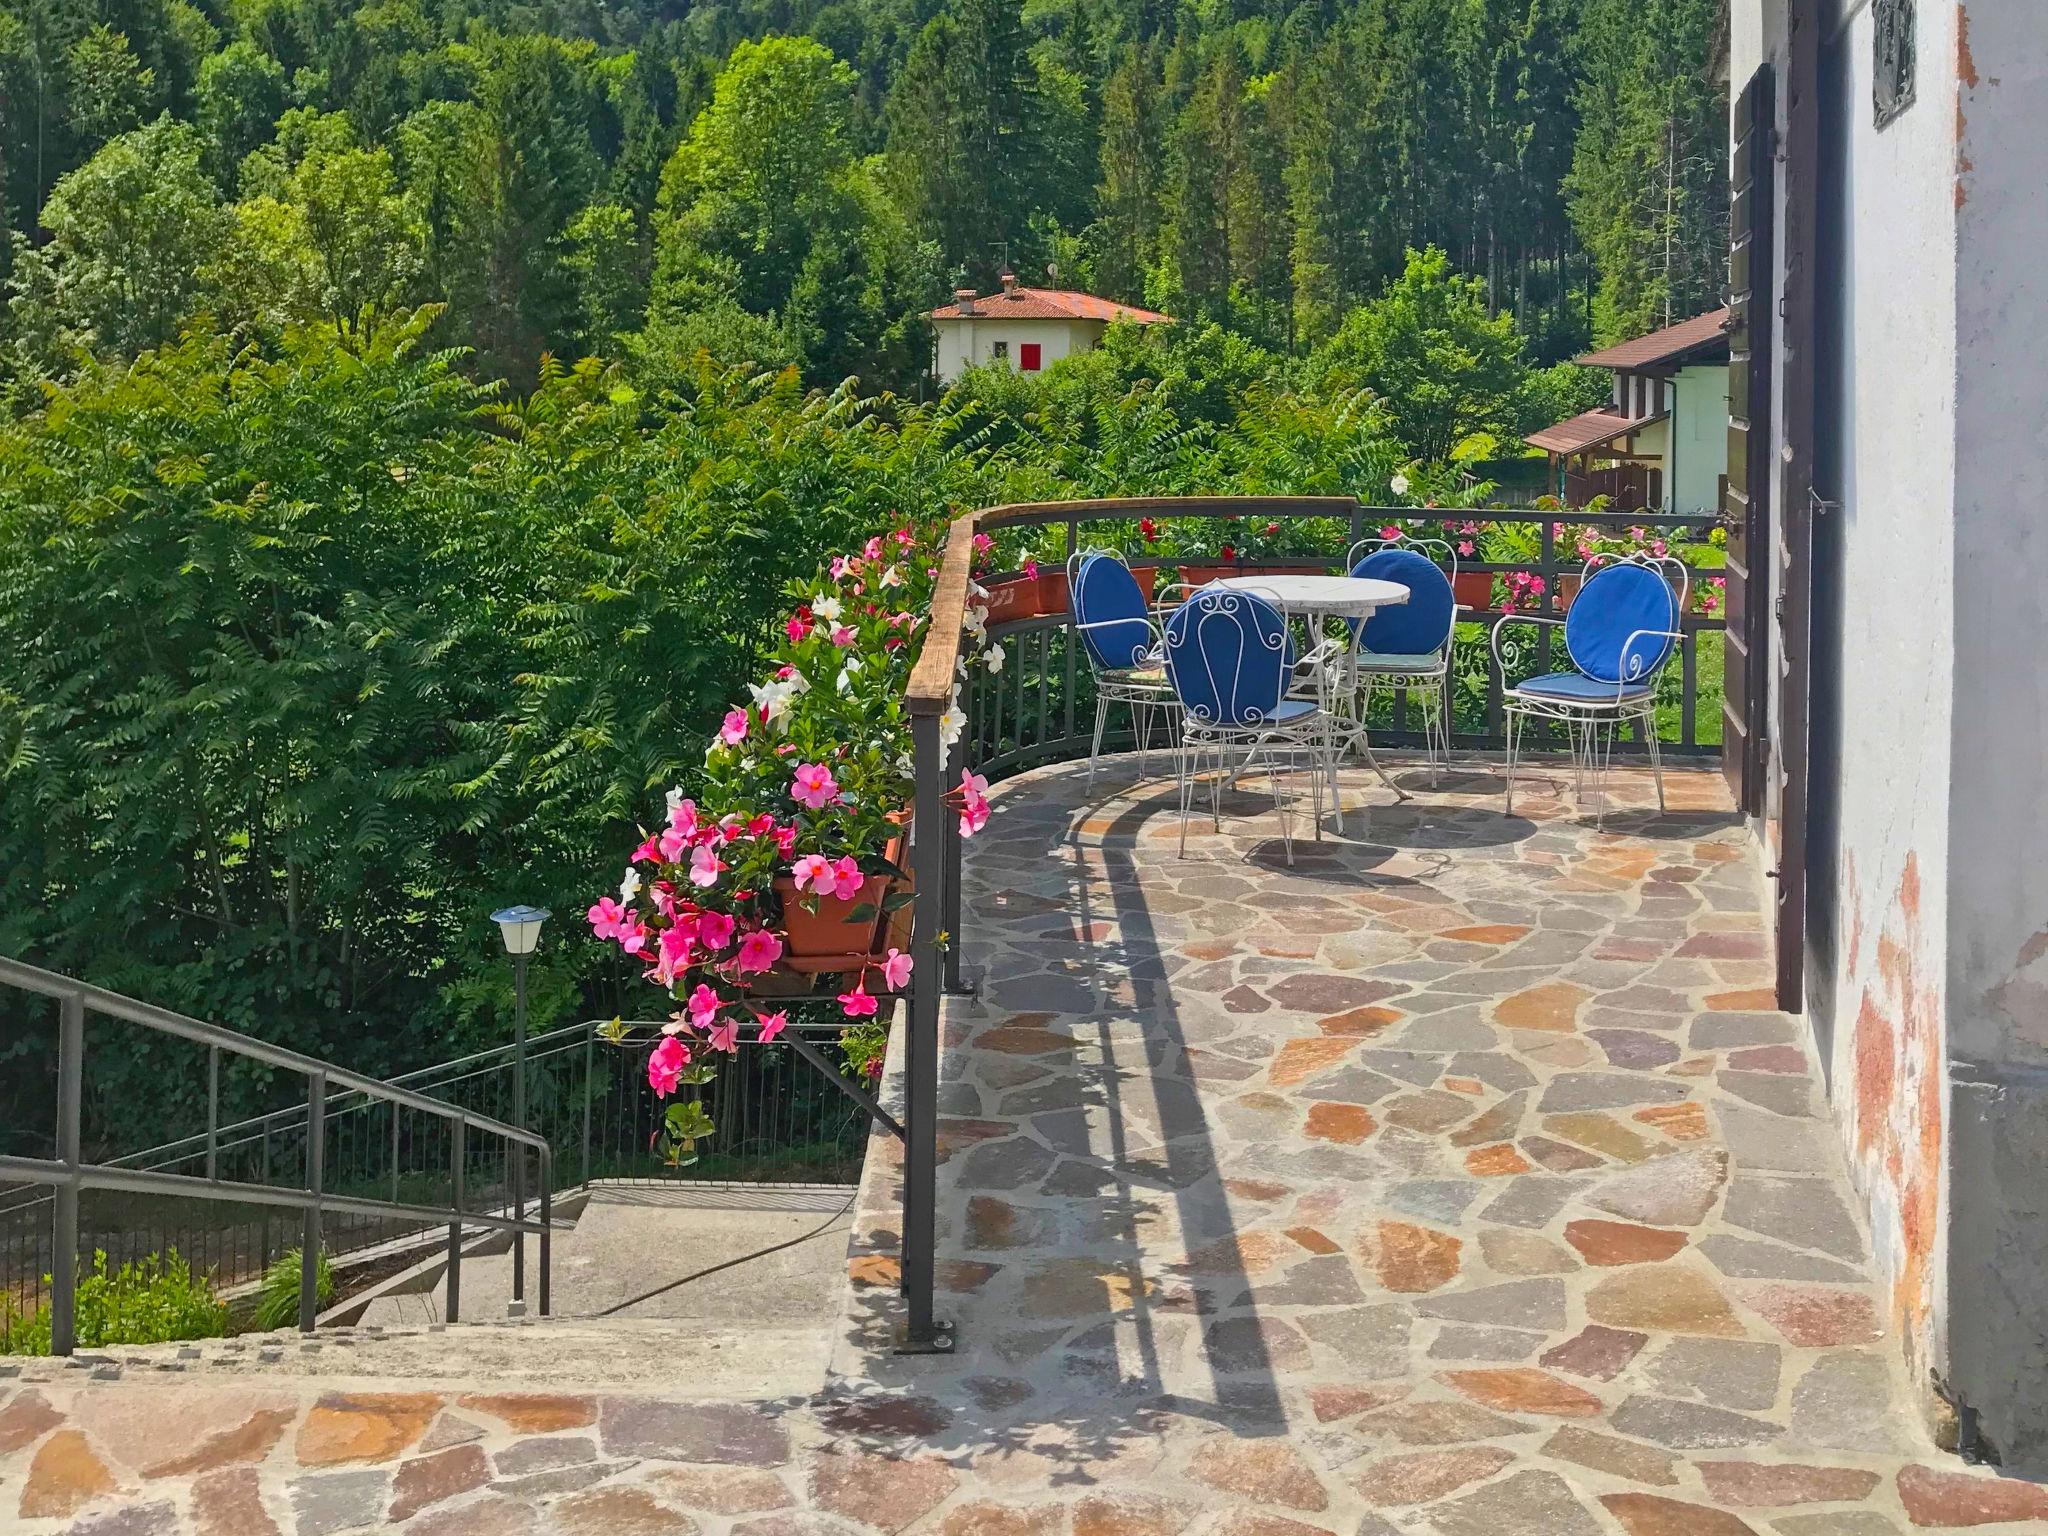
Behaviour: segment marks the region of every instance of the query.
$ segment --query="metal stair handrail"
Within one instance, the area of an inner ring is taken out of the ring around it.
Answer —
[[[383,1082],[317,1058],[5,957],[0,957],[0,984],[51,998],[59,1004],[56,1158],[0,1155],[0,1177],[48,1187],[54,1191],[54,1254],[50,1299],[52,1354],[69,1355],[75,1347],[79,1196],[87,1188],[299,1209],[303,1215],[299,1328],[310,1333],[315,1325],[321,1220],[326,1211],[448,1225],[448,1318],[457,1320],[462,1229],[471,1225],[506,1231],[520,1247],[529,1233],[539,1238],[538,1307],[544,1317],[550,1312],[553,1153],[545,1137],[393,1083]],[[253,1060],[306,1078],[306,1187],[223,1180],[218,1176],[218,1094],[208,1096],[207,1172],[197,1175],[83,1160],[80,1144],[87,1015],[105,1016],[208,1047],[210,1081],[217,1083],[221,1054]],[[446,1204],[423,1204],[336,1194],[323,1188],[326,1103],[330,1086],[446,1121],[452,1136],[453,1194]],[[503,1141],[508,1161],[523,1172],[528,1151],[538,1159],[538,1214],[526,1217],[522,1177],[516,1175],[513,1214],[464,1209],[464,1170],[470,1133]]]

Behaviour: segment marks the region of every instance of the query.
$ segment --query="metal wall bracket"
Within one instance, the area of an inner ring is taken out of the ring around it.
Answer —
[[[1916,93],[1916,37],[1914,0],[1873,0],[1873,115],[1875,127],[1881,130],[1912,106]]]

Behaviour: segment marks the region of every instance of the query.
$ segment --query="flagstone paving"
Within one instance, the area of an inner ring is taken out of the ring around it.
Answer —
[[[658,1533],[706,1536],[1878,1536],[1940,1526],[2048,1532],[2048,1488],[1967,1467],[1931,1445],[1868,1278],[1867,1245],[1798,1023],[1772,1011],[1758,869],[1714,774],[1674,772],[1668,815],[1649,815],[1646,781],[1619,769],[1604,826],[1536,785],[1504,818],[1495,779],[1471,769],[1397,807],[1377,784],[1346,782],[1347,834],[1282,855],[1267,801],[1233,795],[1220,836],[1199,821],[1182,860],[1167,788],[1132,789],[1123,764],[1089,798],[1077,769],[1046,769],[1001,786],[995,823],[970,845],[965,954],[986,984],[944,1019],[939,1224],[941,1310],[958,1328],[952,1356],[893,1356],[897,1148],[876,1142],[856,1227],[846,1323],[827,1390],[811,1399],[696,1401],[681,1359],[673,1390],[501,1392],[487,1384],[315,1381],[168,1351],[114,1351],[98,1366],[34,1365],[0,1387],[0,1519],[28,1532]]]

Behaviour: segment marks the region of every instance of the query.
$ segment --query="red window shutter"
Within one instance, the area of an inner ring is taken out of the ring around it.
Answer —
[[[1042,366],[1042,347],[1040,343],[1028,342],[1020,344],[1020,371],[1039,371]]]

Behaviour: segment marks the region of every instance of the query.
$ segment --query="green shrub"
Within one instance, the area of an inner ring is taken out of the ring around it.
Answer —
[[[254,1326],[261,1331],[294,1326],[298,1321],[301,1291],[301,1249],[293,1248],[284,1253],[267,1268],[253,1319]],[[333,1269],[324,1251],[317,1259],[316,1298],[318,1308],[332,1303],[335,1289]]]
[[[224,1336],[229,1315],[207,1276],[194,1274],[185,1260],[173,1250],[125,1264],[110,1275],[105,1251],[95,1251],[92,1272],[80,1278],[76,1292],[76,1343],[85,1348],[122,1344],[142,1344]],[[26,1318],[0,1310],[0,1353],[47,1356],[51,1351],[51,1318],[47,1302]]]

